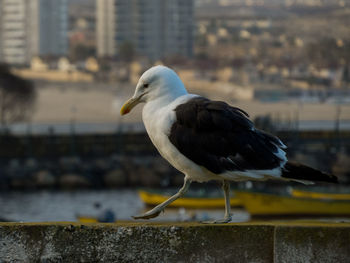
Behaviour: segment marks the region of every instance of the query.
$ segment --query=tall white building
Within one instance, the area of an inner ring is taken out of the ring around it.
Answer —
[[[153,60],[161,58],[166,56],[179,55],[188,57],[192,56],[193,48],[193,27],[194,23],[193,19],[193,0],[97,0],[97,48],[99,56],[113,56],[118,54],[121,46],[125,43],[129,43],[141,55],[146,56]]]
[[[96,26],[97,50],[97,55],[101,57],[104,56],[111,56],[115,55],[116,50],[115,49],[115,8],[115,0],[96,0],[96,18],[97,22]]]
[[[10,64],[28,64],[33,56],[40,55],[65,55],[68,49],[68,38],[67,33],[68,27],[67,0],[0,0],[0,61]]]

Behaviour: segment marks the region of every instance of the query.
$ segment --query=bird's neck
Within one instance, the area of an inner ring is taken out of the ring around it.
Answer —
[[[159,95],[155,98],[151,100],[147,101],[143,108],[143,114],[142,112],[144,122],[150,121],[153,122],[153,120],[158,118],[158,114],[168,110],[172,108],[174,104],[178,104],[178,101],[181,100],[189,95],[186,90],[187,89],[179,90],[177,88],[176,92],[170,92],[162,94],[157,94]]]
[[[183,90],[176,90],[176,92],[175,92],[164,94],[164,96],[159,97],[159,102],[158,100],[159,105],[163,106],[167,106],[168,105],[180,97],[181,97],[188,94],[186,90],[185,89]]]
[[[161,108],[167,106],[180,97],[188,94],[187,90],[186,89],[182,83],[181,82],[181,86],[177,86],[176,88],[172,89],[171,88],[167,89],[161,89],[160,93],[157,94],[157,97],[156,97],[148,102],[146,103],[155,104],[156,104],[158,108]]]

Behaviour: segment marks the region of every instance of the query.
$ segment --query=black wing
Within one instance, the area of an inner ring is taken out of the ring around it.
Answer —
[[[228,104],[220,101],[211,101],[201,97],[197,97],[176,107],[175,111],[177,120],[173,124],[170,131],[169,138],[173,145],[183,154],[197,164],[203,166],[212,172],[218,174],[227,171],[261,170],[270,169],[280,166],[282,160],[276,155],[278,148],[284,146],[279,139],[263,131],[256,130],[253,124],[248,118],[248,114],[241,109],[229,106]]]

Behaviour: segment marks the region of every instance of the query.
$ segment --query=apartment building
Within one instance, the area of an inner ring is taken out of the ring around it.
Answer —
[[[0,0],[0,61],[15,65],[28,64],[33,56],[57,56],[66,54],[68,47],[67,28],[68,30],[67,0]]]
[[[193,13],[194,5],[192,0],[96,0],[97,32],[96,31],[98,56],[117,56],[121,46],[126,43],[130,44],[138,54],[154,60],[164,57],[178,55],[188,57],[192,56],[193,50],[193,34],[194,20]]]

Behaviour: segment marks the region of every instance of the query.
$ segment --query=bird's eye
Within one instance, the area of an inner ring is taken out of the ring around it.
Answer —
[[[148,88],[149,84],[148,83],[144,83],[146,84],[143,84],[143,88]]]

